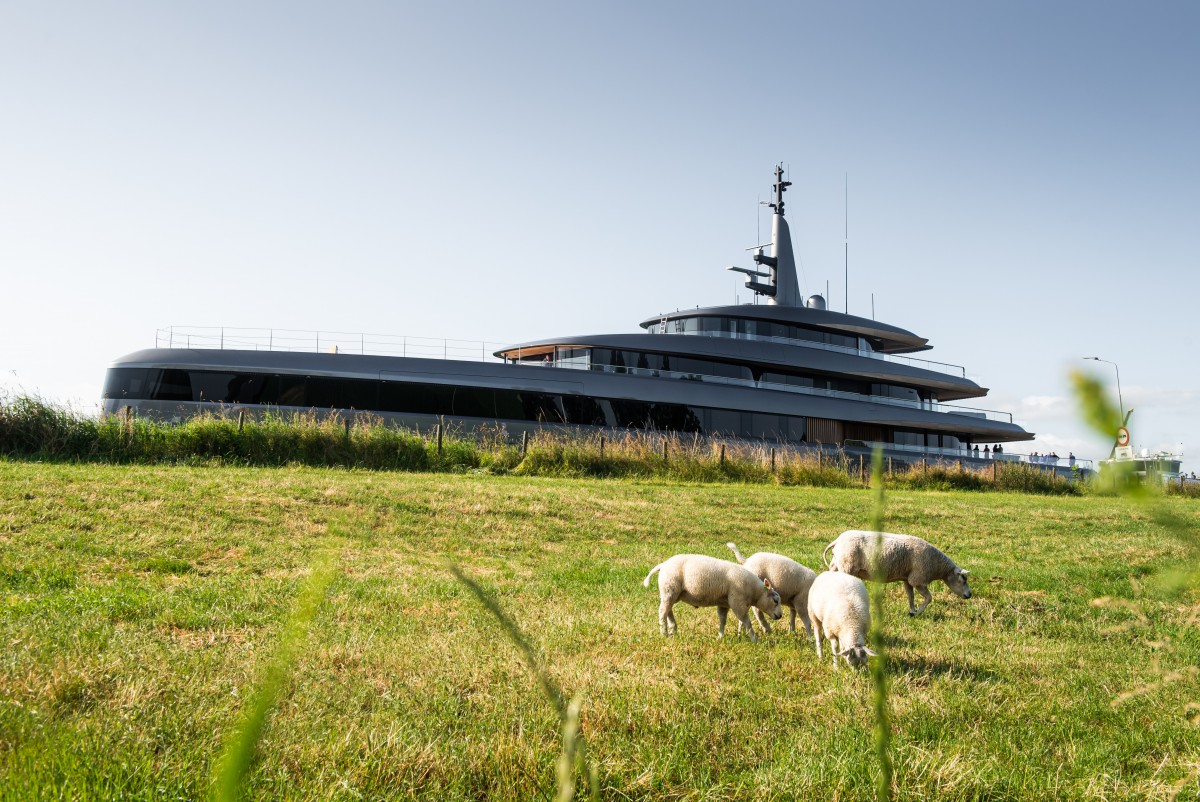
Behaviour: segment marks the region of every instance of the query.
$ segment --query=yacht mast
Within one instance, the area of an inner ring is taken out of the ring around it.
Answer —
[[[756,246],[753,258],[756,264],[765,266],[770,270],[768,274],[741,268],[732,268],[748,275],[745,286],[756,293],[766,296],[769,305],[802,306],[803,302],[800,293],[789,227],[784,216],[785,203],[782,196],[792,182],[783,180],[783,168],[778,164],[775,170],[775,201],[768,204],[773,210],[771,255],[762,255],[763,246]],[[754,280],[754,276],[767,277],[769,283],[762,283]]]

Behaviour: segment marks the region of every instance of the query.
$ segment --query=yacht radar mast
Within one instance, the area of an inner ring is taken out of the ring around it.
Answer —
[[[803,302],[799,289],[789,227],[784,217],[785,202],[782,195],[793,182],[783,180],[783,168],[778,164],[775,170],[775,201],[766,205],[773,209],[771,255],[762,255],[763,245],[755,246],[753,258],[756,264],[767,267],[770,273],[744,268],[732,267],[728,269],[747,274],[745,286],[760,295],[766,296],[769,305],[802,306]],[[769,278],[767,283],[756,281],[756,277]]]

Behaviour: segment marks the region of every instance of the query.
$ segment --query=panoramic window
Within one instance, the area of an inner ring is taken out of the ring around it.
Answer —
[[[689,405],[490,388],[287,374],[243,373],[174,369],[113,368],[106,373],[104,398],[272,405],[305,408],[356,410],[581,425],[638,428],[685,433],[702,433],[764,439],[804,440],[807,422],[805,417],[746,412]],[[655,354],[647,354],[646,365],[657,365]],[[620,361],[631,355],[614,352]]]

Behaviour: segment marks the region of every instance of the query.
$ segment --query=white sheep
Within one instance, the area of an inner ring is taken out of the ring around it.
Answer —
[[[732,550],[738,562],[750,571],[765,581],[769,581],[772,588],[779,594],[781,603],[790,609],[790,632],[796,633],[796,617],[799,612],[807,634],[811,637],[812,629],[807,610],[807,601],[810,588],[816,574],[813,570],[783,555],[767,552],[756,552],[747,558],[742,555],[734,543],[728,541],[727,546]],[[771,632],[771,628],[762,612],[755,607],[754,614],[766,632]]]
[[[753,606],[776,620],[783,618],[779,595],[771,586],[740,565],[708,556],[691,554],[679,554],[652,568],[643,582],[644,587],[649,587],[651,577],[659,571],[660,608],[659,612],[660,630],[665,635],[673,635],[677,628],[672,608],[676,602],[682,601],[694,607],[717,606],[719,621],[718,638],[723,637],[728,613],[730,609],[755,643],[758,639],[751,626],[748,610]]]
[[[923,612],[932,600],[927,584],[940,579],[953,592],[965,600],[972,596],[967,577],[969,572],[958,567],[946,554],[919,537],[883,532],[881,559],[885,582],[903,581],[908,598],[910,615],[917,615]],[[832,557],[827,564],[830,570],[843,572],[864,579],[873,579],[871,558],[877,533],[861,530],[847,530],[825,548],[825,556],[832,549]],[[914,588],[920,593],[924,601],[918,610],[914,603]]]
[[[835,668],[839,668],[838,656],[844,658],[851,666],[860,667],[877,654],[866,646],[865,638],[870,626],[869,596],[863,581],[849,574],[837,572],[824,572],[816,577],[810,588],[807,605],[813,628],[813,635],[819,660],[823,655],[821,643],[823,636],[829,640]]]

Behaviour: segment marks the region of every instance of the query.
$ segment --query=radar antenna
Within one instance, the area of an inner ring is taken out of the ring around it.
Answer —
[[[787,187],[791,186],[792,182],[782,180],[783,173],[783,169],[781,165],[777,165],[775,172],[776,178],[776,182],[774,186],[776,201],[766,205],[775,210],[780,216],[784,216],[784,205],[783,194]]]

